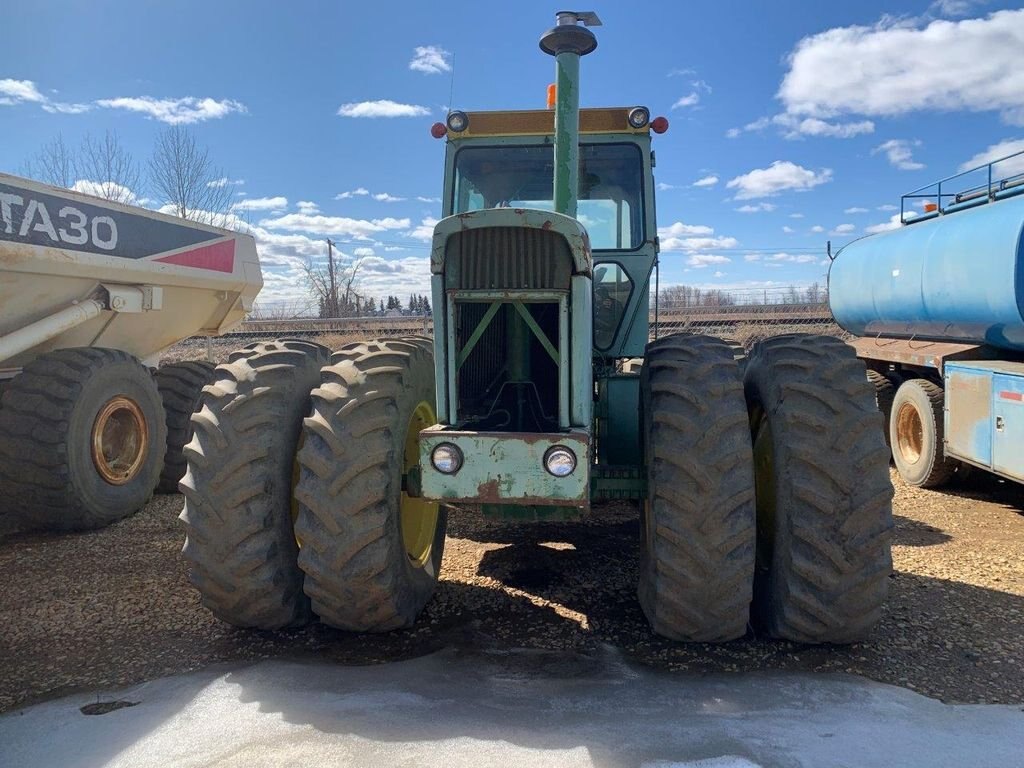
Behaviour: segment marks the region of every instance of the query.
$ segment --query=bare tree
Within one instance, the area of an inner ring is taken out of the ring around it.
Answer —
[[[149,162],[150,183],[153,191],[172,207],[174,214],[183,218],[222,227],[228,223],[232,196],[230,187],[216,183],[225,176],[224,172],[213,165],[207,149],[197,145],[194,135],[183,126],[173,125],[161,131],[156,140],[153,154]]]
[[[69,188],[74,184],[76,172],[73,153],[63,139],[62,135],[58,133],[53,139],[43,145],[37,153],[29,160],[24,163],[20,171],[24,176],[35,179],[54,186]]]
[[[334,318],[358,315],[364,302],[363,298],[356,290],[359,274],[363,259],[349,260],[345,254],[335,250],[333,242],[328,240],[328,253],[326,261],[323,265],[317,265],[311,260],[305,264],[306,277],[311,292],[319,307],[319,316],[325,318]]]
[[[120,142],[116,133],[108,130],[100,140],[87,134],[74,161],[76,180],[80,182],[93,182],[85,191],[115,202],[127,204],[136,202],[137,196],[141,195],[141,178],[139,165]]]

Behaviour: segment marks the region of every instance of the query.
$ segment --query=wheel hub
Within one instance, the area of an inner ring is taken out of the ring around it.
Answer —
[[[139,404],[126,396],[120,395],[108,401],[96,415],[91,434],[91,452],[94,465],[105,482],[112,485],[126,485],[140,473],[149,449],[149,432],[146,420]]]
[[[439,519],[439,505],[410,493],[415,493],[415,483],[407,483],[401,494],[400,514],[402,535],[407,555],[414,567],[423,567],[430,559]],[[419,431],[437,423],[433,407],[427,401],[420,401],[409,420],[405,438],[402,477],[413,476],[419,468]]]
[[[898,411],[896,420],[897,446],[902,458],[909,464],[916,464],[921,458],[923,452],[924,434],[923,423],[917,409],[910,403],[903,403]]]

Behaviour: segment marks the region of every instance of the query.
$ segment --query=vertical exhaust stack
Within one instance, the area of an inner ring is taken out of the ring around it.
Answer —
[[[576,218],[577,214],[579,163],[579,59],[597,48],[596,36],[586,27],[602,25],[595,12],[558,11],[556,15],[556,26],[544,34],[539,43],[542,50],[556,58],[556,85],[554,175],[554,211]]]

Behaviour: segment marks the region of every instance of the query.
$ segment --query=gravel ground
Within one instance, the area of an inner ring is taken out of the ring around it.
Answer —
[[[1024,489],[978,473],[961,489],[943,493],[909,489],[896,480],[897,531],[892,589],[884,620],[868,642],[849,647],[804,647],[752,637],[720,646],[675,644],[652,635],[635,599],[639,527],[634,509],[624,505],[601,506],[585,523],[500,525],[466,514],[452,516],[439,589],[414,629],[382,636],[351,635],[319,625],[279,634],[237,630],[211,618],[187,583],[181,557],[180,495],[158,497],[139,515],[102,531],[83,534],[17,534],[0,542],[0,572],[6,575],[0,606],[0,711],[81,689],[116,686],[201,668],[214,662],[318,656],[343,664],[368,664],[420,655],[447,646],[471,650],[520,647],[590,651],[608,642],[641,663],[686,673],[783,669],[846,671],[905,687],[950,702],[1024,704]]]

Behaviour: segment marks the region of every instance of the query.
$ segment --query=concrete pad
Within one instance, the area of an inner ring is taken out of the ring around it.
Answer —
[[[890,766],[1024,766],[1024,712],[1017,706],[945,705],[912,692],[852,676],[795,674],[709,675],[655,671],[629,664],[609,648],[596,656],[530,651],[494,653],[448,650],[412,661],[365,667],[274,661],[166,678],[119,691],[71,696],[0,716],[0,766],[444,766],[641,766],[645,768],[729,768]],[[99,715],[84,715],[80,708],[117,700],[134,704]]]

